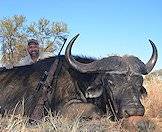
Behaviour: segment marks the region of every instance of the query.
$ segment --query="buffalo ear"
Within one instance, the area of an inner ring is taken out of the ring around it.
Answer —
[[[96,98],[101,96],[103,92],[103,87],[98,87],[100,86],[96,87],[92,87],[90,86],[86,89],[85,93],[85,97],[88,98]]]

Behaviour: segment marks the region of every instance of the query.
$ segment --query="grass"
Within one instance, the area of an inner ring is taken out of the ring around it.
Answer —
[[[43,118],[41,121],[34,125],[29,124],[28,121],[29,120],[27,117],[23,117],[22,114],[16,115],[14,113],[11,115],[5,115],[5,117],[0,117],[0,131],[5,132],[42,132],[47,131],[52,132],[50,131],[61,132],[79,132],[77,131],[86,132],[98,132],[102,131],[103,132],[107,131],[112,132],[125,132],[130,131],[132,132],[134,129],[130,127],[126,131],[126,127],[122,127],[124,126],[122,125],[124,121],[123,119],[120,123],[112,122],[106,117],[105,117],[100,120],[80,121],[80,119],[79,118],[73,122],[68,121],[62,117],[57,115],[53,116],[52,117],[51,112],[49,112],[49,115]],[[148,95],[145,99],[142,99],[142,102],[145,107],[146,112],[145,113],[144,118],[144,122],[146,123],[141,123],[138,128],[139,131],[149,131],[149,132],[153,131],[158,132],[162,131],[162,80],[156,75],[150,75],[145,77],[144,85],[147,89]],[[145,129],[143,128],[145,127],[139,128],[144,124],[146,125]]]
[[[157,75],[148,75],[150,76],[146,76],[144,84],[145,87],[147,88],[148,96],[147,98],[142,100],[143,103],[145,107],[146,113],[145,111],[145,115],[144,117],[149,119],[150,120],[151,120],[156,124],[158,129],[160,130],[158,131],[162,131],[162,82],[161,78]]]

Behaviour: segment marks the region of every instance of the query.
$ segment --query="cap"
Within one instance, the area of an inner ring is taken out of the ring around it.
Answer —
[[[35,39],[31,39],[29,40],[28,41],[28,45],[31,45],[33,43],[37,45],[39,45],[38,41]]]

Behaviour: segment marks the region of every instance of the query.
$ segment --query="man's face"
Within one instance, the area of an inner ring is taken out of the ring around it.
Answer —
[[[30,54],[31,57],[38,57],[39,53],[39,45],[38,45],[34,43],[30,43],[32,44],[28,45],[27,49],[29,54]]]

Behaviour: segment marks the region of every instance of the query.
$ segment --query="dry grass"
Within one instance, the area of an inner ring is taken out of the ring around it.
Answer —
[[[109,118],[103,118],[100,120],[96,120],[84,121],[84,122],[79,120],[79,118],[73,122],[70,122],[64,119],[63,117],[59,116],[47,116],[41,120],[41,121],[36,124],[29,124],[28,119],[28,118],[23,117],[20,115],[16,115],[11,117],[9,116],[4,117],[6,118],[1,118],[0,125],[0,131],[5,132],[27,132],[44,132],[48,131],[65,132],[76,132],[80,131],[84,132],[107,131],[119,131],[117,132],[124,131],[124,132],[127,130],[122,129],[121,126],[114,122],[111,122],[107,119]]]
[[[123,121],[122,121],[118,124],[114,122],[112,122],[106,117],[105,117],[100,120],[81,121],[79,118],[73,122],[69,122],[65,119],[62,117],[57,115],[53,116],[52,117],[51,112],[49,112],[49,115],[45,117],[39,122],[38,123],[33,125],[28,122],[29,121],[27,117],[23,117],[20,113],[20,115],[7,115],[3,118],[0,117],[0,131],[5,132],[34,132],[49,132],[53,131],[58,132],[76,132],[80,131],[85,132],[101,132],[99,131],[106,132],[120,132],[133,131],[133,129],[125,130],[127,129],[122,128]],[[158,132],[162,131],[162,80],[159,79],[158,76],[146,76],[144,84],[147,89],[148,95],[149,96],[142,100],[142,101],[145,107],[146,111],[144,118],[146,126],[145,130],[139,129],[139,131],[143,131],[143,132],[147,131],[151,132],[152,131]]]
[[[162,130],[162,79],[157,75],[150,75],[145,78],[144,86],[147,88],[148,96],[148,97],[142,101],[145,107],[146,113],[145,111],[145,115],[144,117],[149,119],[153,121],[157,126],[160,130],[161,132]]]
[[[144,84],[147,89],[148,94],[148,98],[146,98],[143,102],[143,103],[145,106],[146,110],[146,114],[148,117],[155,118],[159,116],[160,109],[162,112],[162,80],[160,80],[158,76],[152,76],[150,75],[148,79],[147,77]]]

